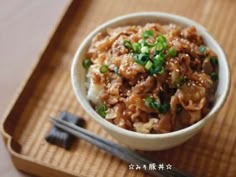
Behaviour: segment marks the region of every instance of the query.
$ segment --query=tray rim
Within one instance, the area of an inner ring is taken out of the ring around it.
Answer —
[[[18,153],[13,149],[12,148],[12,144],[14,141],[11,135],[5,131],[4,126],[4,125],[16,104],[17,104],[17,100],[21,97],[21,95],[25,88],[29,83],[30,79],[34,73],[35,70],[38,66],[41,59],[49,45],[55,33],[58,28],[60,23],[67,12],[72,2],[76,0],[69,0],[72,1],[68,4],[67,8],[63,9],[65,11],[57,19],[58,22],[50,32],[48,36],[48,40],[47,40],[42,48],[39,52],[33,64],[30,68],[25,77],[21,82],[7,107],[4,112],[4,113],[0,118],[0,134],[1,132],[4,138],[4,141],[7,147],[7,149],[10,153],[13,162],[18,160],[32,164],[37,165],[44,166],[44,167],[49,169],[54,170],[70,175],[69,173],[53,167],[54,166],[47,166],[42,163],[36,162],[38,161],[34,161],[30,160],[33,158],[28,158],[28,157],[22,154]],[[19,170],[21,168],[19,168],[15,165]],[[86,176],[81,176],[84,177]]]
[[[55,24],[50,31],[47,37],[47,40],[42,48],[39,52],[37,57],[30,68],[25,77],[20,83],[16,91],[3,114],[1,117],[0,122],[0,133],[2,134],[3,138],[7,151],[8,151],[14,165],[17,169],[34,174],[38,175],[36,171],[36,173],[31,172],[34,170],[30,170],[22,169],[23,168],[19,164],[23,162],[28,163],[28,165],[35,166],[41,166],[42,169],[48,168],[58,172],[61,174],[63,173],[68,175],[71,176],[75,176],[74,174],[58,169],[52,166],[47,166],[44,164],[37,161],[32,161],[34,160],[17,152],[12,148],[12,144],[14,143],[12,136],[5,130],[5,124],[15,106],[16,106],[18,100],[21,96],[33,75],[35,70],[39,65],[40,61],[45,53],[55,34],[63,19],[73,4],[74,0],[68,0],[64,6],[60,15],[56,20]]]

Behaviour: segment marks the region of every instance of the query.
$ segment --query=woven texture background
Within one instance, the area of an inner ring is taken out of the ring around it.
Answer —
[[[234,91],[236,84],[236,74],[234,68],[236,64],[236,51],[235,47],[236,35],[236,25],[235,21],[236,9],[236,0],[135,0],[81,0],[76,2],[66,15],[55,35],[50,47],[43,57],[44,62],[38,67],[41,71],[30,84],[30,90],[25,98],[24,104],[24,108],[19,116],[19,121],[13,136],[22,146],[22,154],[39,162],[74,174],[78,176],[99,177],[141,177],[147,175],[139,171],[129,170],[127,164],[112,156],[83,141],[77,141],[70,152],[47,144],[43,139],[51,126],[47,119],[48,116],[56,116],[61,110],[65,110],[83,117],[87,120],[87,129],[97,133],[101,136],[112,139],[98,124],[91,120],[77,102],[70,83],[70,67],[73,56],[77,48],[81,42],[94,28],[112,18],[132,12],[147,11],[159,11],[172,13],[188,17],[196,21],[205,26],[208,30],[222,46],[227,56],[232,70],[231,89],[226,103],[216,119],[205,126],[203,130],[189,141],[182,145],[167,151],[155,152],[148,152],[146,154],[189,172],[198,177],[213,177],[217,176],[232,177],[236,176],[236,120],[235,118],[236,110],[233,105],[236,105],[236,98]]]

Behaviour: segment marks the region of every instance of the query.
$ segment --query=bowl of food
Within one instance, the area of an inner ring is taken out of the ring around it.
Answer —
[[[209,121],[214,119],[224,103],[228,93],[230,81],[230,73],[226,57],[222,49],[213,37],[208,33],[206,29],[199,24],[187,18],[171,14],[151,12],[145,12],[126,15],[111,20],[100,26],[87,36],[78,49],[74,57],[71,70],[71,74],[73,89],[78,100],[87,113],[98,123],[112,136],[121,143],[133,149],[148,150],[159,150],[168,149],[183,143],[194,135]]]

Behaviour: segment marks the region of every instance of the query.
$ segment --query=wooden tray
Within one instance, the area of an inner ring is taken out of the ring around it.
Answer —
[[[51,126],[47,119],[50,116],[56,116],[60,111],[65,110],[83,117],[87,120],[88,124],[87,128],[101,136],[112,139],[109,135],[84,112],[78,103],[72,90],[70,80],[70,67],[73,55],[83,38],[96,27],[102,23],[114,17],[132,12],[143,11],[163,11],[177,14],[189,17],[203,24],[215,37],[224,48],[231,66],[236,65],[236,51],[233,46],[236,40],[236,26],[235,21],[236,1],[228,0],[164,0],[138,0],[121,0],[117,1],[113,0],[109,1],[105,0],[83,0],[79,1],[74,1],[67,12],[49,43],[47,48],[39,59],[29,77],[24,81],[24,85],[7,112],[1,125],[3,134],[6,144],[16,168],[38,176],[51,177],[57,177],[61,176],[70,177],[74,176],[91,177],[95,176],[100,177],[135,177],[147,176],[146,174],[137,170],[129,170],[127,164],[112,156],[81,140],[76,142],[71,151],[66,151],[55,146],[50,145],[43,139]],[[204,176],[211,177],[219,176],[230,177],[236,176],[236,120],[234,116],[236,109],[232,109],[231,105],[236,105],[236,98],[232,91],[236,86],[235,70],[232,70],[232,87],[227,101],[217,119],[208,124],[201,132],[185,144],[170,150],[159,152],[147,152],[146,154],[182,169],[200,177]]]

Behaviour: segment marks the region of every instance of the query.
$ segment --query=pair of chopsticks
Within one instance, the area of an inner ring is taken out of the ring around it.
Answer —
[[[138,165],[142,167],[144,164],[148,165],[154,163],[153,161],[134,151],[132,151],[120,145],[102,138],[92,133],[85,129],[65,121],[57,119],[50,117],[49,119],[54,125],[63,130],[69,133],[90,143],[117,157],[130,164],[133,164]],[[152,176],[157,177],[192,177],[192,176],[181,171],[177,169],[172,166],[171,169],[155,170],[150,170],[148,169],[144,171]],[[159,162],[155,161],[155,163],[159,164],[161,163]],[[160,164],[163,164],[167,166],[163,163]]]

